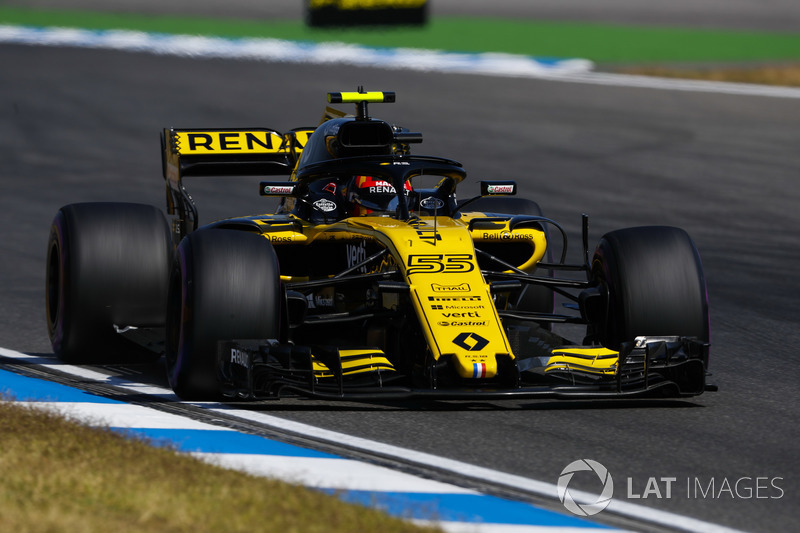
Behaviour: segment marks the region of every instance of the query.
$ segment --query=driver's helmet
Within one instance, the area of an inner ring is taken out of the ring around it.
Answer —
[[[396,189],[392,184],[385,180],[371,176],[355,176],[348,185],[346,191],[347,208],[349,216],[385,216],[395,214],[398,204]],[[406,181],[404,187],[407,196],[412,189],[410,182]]]

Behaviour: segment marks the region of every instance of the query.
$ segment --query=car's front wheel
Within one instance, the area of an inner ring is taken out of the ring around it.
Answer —
[[[709,341],[709,313],[705,279],[699,254],[689,235],[683,229],[661,226],[629,228],[610,232],[603,236],[593,256],[592,273],[600,297],[595,299],[602,305],[593,304],[592,318],[594,334],[603,345],[612,349],[619,349],[622,343],[633,341],[637,336],[676,336],[695,337],[702,341]]]
[[[271,243],[262,236],[233,230],[207,229],[188,234],[177,248],[171,273],[167,311],[166,352],[169,383],[180,398],[196,400],[219,399],[220,392],[217,376],[217,341],[240,339],[265,339],[278,338],[281,312],[281,294],[278,261]]]

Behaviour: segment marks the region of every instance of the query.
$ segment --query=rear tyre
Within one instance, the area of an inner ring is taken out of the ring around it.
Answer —
[[[169,229],[163,214],[157,209],[148,205],[124,203],[81,203],[62,207],[53,220],[49,237],[46,274],[46,312],[48,331],[54,353],[65,362],[74,363],[93,362],[113,362],[130,358],[134,347],[115,333],[113,326],[164,327],[171,247]]]
[[[699,254],[692,240],[684,230],[672,227],[651,226],[631,228],[610,232],[603,236],[595,252],[592,266],[593,278],[605,297],[605,310],[593,328],[601,343],[611,349],[619,350],[622,343],[632,341],[638,336],[678,336],[695,337],[703,341],[709,341],[709,317],[706,284]]]
[[[490,213],[517,215],[544,216],[541,207],[535,202],[527,199],[498,196],[493,197],[483,197],[469,204],[469,210]],[[554,310],[554,292],[546,287],[539,285],[526,284],[523,289],[510,295],[511,303],[516,310],[552,314]],[[534,268],[528,270],[527,274],[535,274],[545,277],[552,276],[552,272]],[[551,262],[551,254],[549,249],[544,257],[546,261]],[[549,234],[547,226],[543,224],[543,229],[549,241]],[[543,323],[543,327],[550,328],[550,323]]]
[[[212,400],[221,398],[217,377],[217,342],[221,340],[278,338],[280,332],[281,296],[278,261],[272,245],[266,238],[253,234],[233,230],[209,229],[190,233],[177,248],[170,277],[170,286],[167,310],[166,355],[169,382],[175,393],[185,400]]]

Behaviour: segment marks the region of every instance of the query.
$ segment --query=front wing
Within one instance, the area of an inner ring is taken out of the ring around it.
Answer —
[[[218,342],[218,376],[225,397],[241,400],[279,399],[283,394],[298,395],[325,400],[460,399],[558,398],[569,399],[651,397],[691,397],[717,388],[706,383],[706,367],[709,345],[692,338],[669,337],[655,338],[641,337],[618,352],[596,347],[570,346],[554,348],[545,356],[510,359],[504,363],[515,370],[516,378],[513,382],[483,386],[438,387],[435,378],[427,388],[408,386],[408,377],[401,374],[381,350],[372,348],[356,349],[319,346],[309,347],[281,344],[274,340],[239,340]],[[447,361],[435,361],[439,372],[446,372]]]

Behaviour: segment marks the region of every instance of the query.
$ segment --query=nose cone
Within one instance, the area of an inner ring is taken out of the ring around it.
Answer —
[[[456,372],[460,377],[470,379],[487,379],[494,378],[497,374],[498,367],[496,357],[492,355],[455,354],[452,360],[452,363]]]

